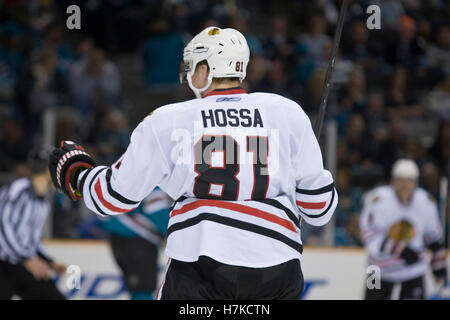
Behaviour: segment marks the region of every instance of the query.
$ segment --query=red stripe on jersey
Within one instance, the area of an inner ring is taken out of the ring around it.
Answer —
[[[203,206],[208,206],[222,208],[231,210],[257,217],[277,224],[286,228],[291,231],[296,233],[298,232],[290,221],[279,217],[273,214],[251,207],[239,204],[226,202],[219,200],[199,200],[185,205],[179,209],[172,211],[170,217],[185,213]]]
[[[119,213],[125,213],[133,210],[137,207],[134,208],[128,209],[122,209],[117,207],[110,203],[103,197],[101,185],[100,180],[99,178],[96,183],[94,188],[98,198],[103,206],[112,211]]]
[[[300,206],[305,209],[322,209],[325,207],[326,203],[327,202],[308,202],[296,201],[296,204]]]
[[[399,264],[400,264],[404,261],[402,260],[394,257],[392,258],[388,258],[383,260],[379,260],[374,258],[369,258],[369,264],[378,265],[376,266],[383,267],[393,266]]]
[[[237,89],[223,90],[219,90],[213,91],[203,96],[203,98],[208,97],[206,96],[221,95],[238,94],[246,93],[246,91],[240,88],[235,88]]]
[[[368,230],[363,232],[362,235],[362,240],[366,240],[370,237],[378,233],[378,230],[376,229],[370,229]]]

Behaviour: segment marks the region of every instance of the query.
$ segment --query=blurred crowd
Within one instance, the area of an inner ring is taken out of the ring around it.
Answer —
[[[56,110],[55,142],[64,139],[75,140],[86,145],[100,163],[112,164],[126,149],[131,131],[137,123],[130,116],[134,107],[126,103],[124,75],[130,78],[127,63],[119,65],[115,62],[118,57],[140,62],[139,82],[142,90],[156,90],[178,86],[178,68],[183,48],[192,36],[207,26],[232,27],[242,32],[246,37],[252,54],[243,86],[250,92],[261,91],[277,93],[297,101],[314,122],[320,100],[341,1],[337,0],[306,1],[236,0],[140,0],[78,1],[81,11],[81,30],[68,30],[65,23],[67,6],[73,3],[63,0],[0,0],[0,172],[21,174],[20,166],[32,146],[43,142],[47,110]],[[335,245],[360,245],[358,222],[364,192],[378,184],[389,182],[390,169],[395,160],[401,157],[414,159],[421,168],[420,184],[440,202],[439,183],[441,177],[449,175],[450,137],[450,0],[356,0],[350,5],[332,78],[333,88],[329,99],[325,122],[337,122],[337,170],[335,174],[340,201],[336,214]],[[83,215],[83,208],[56,195],[53,233],[54,237],[103,237],[91,215]],[[369,30],[366,25],[368,5],[379,5],[381,12],[381,30]],[[313,230],[307,233],[311,244],[322,230]]]

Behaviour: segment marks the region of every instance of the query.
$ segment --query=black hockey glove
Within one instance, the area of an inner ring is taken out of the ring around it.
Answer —
[[[95,163],[90,155],[86,153],[83,147],[71,141],[61,141],[61,144],[59,148],[55,148],[49,157],[49,169],[53,183],[57,189],[65,193],[71,200],[75,201],[82,198],[82,190],[77,190],[77,181],[79,173],[84,169],[95,167]]]
[[[400,254],[400,258],[404,260],[405,261],[407,265],[413,264],[419,261],[419,254],[415,251],[412,249],[408,247],[405,247]]]

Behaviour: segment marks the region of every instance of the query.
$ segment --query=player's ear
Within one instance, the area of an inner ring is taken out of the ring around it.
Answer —
[[[207,64],[203,64],[199,66],[199,70],[201,77],[201,79],[207,81],[209,73],[209,69]]]

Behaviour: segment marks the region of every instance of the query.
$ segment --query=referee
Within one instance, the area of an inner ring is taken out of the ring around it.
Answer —
[[[65,266],[54,262],[43,250],[41,243],[42,228],[49,212],[50,206],[46,197],[50,189],[50,177],[46,169],[48,156],[47,152],[31,152],[28,163],[31,173],[29,177],[17,179],[0,189],[0,300],[11,299],[14,294],[23,299],[43,299],[47,300],[54,299],[63,300],[64,296],[59,292],[51,278],[54,273],[61,274],[65,272]]]

